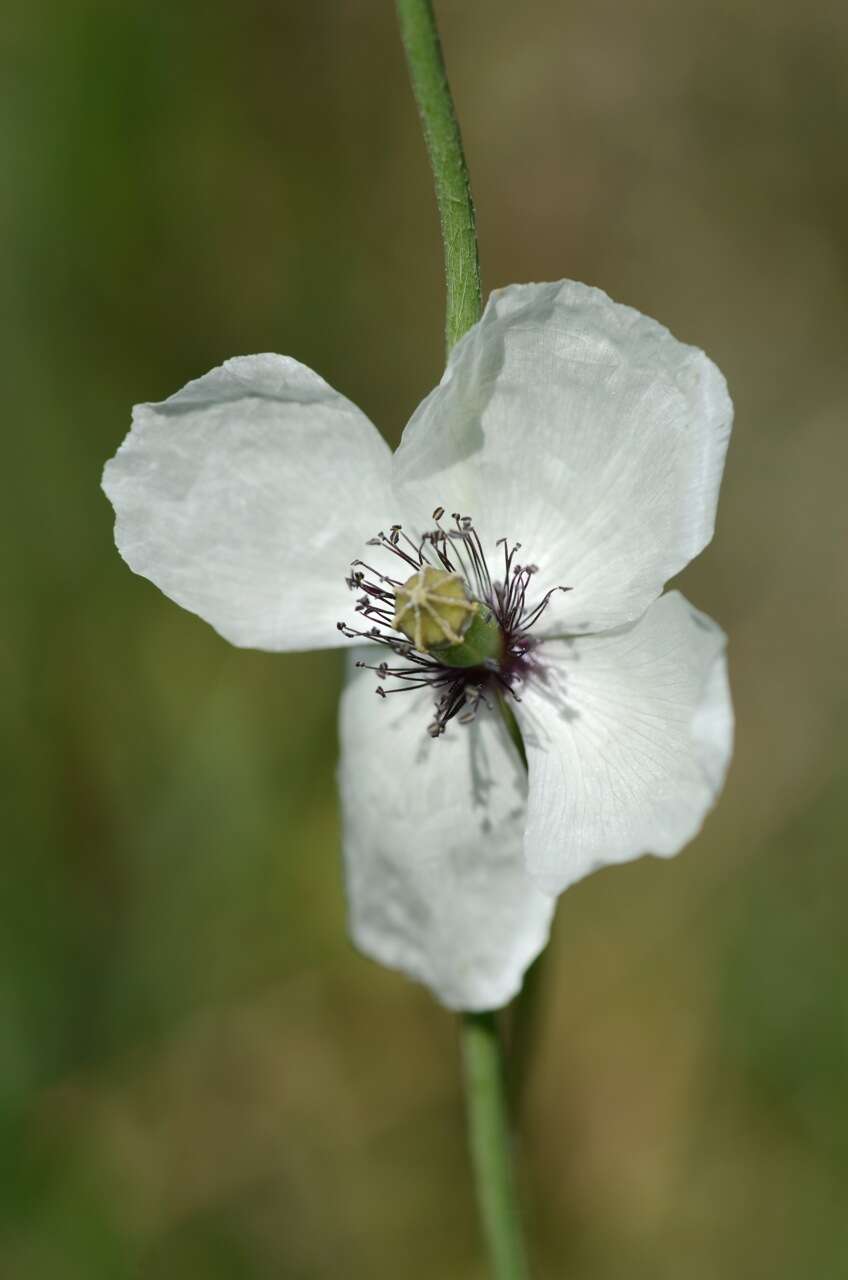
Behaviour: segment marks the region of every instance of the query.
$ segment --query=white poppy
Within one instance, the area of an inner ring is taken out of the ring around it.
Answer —
[[[721,629],[664,584],[705,546],[711,535],[733,411],[724,380],[702,351],[679,343],[659,324],[581,284],[511,286],[492,295],[482,318],[453,349],[441,383],[416,410],[394,456],[366,416],[306,367],[278,354],[232,359],[160,404],[137,406],[131,432],[105,470],[104,487],[117,512],[116,543],[126,562],[237,645],[280,651],[346,645],[353,651],[342,701],[340,780],[351,931],[360,949],[426,983],[448,1007],[485,1010],[509,1001],[547,937],[556,894],[603,864],[677,852],[695,835],[721,787],[731,751],[733,725]],[[523,736],[527,771],[500,712],[499,700],[511,706]]]

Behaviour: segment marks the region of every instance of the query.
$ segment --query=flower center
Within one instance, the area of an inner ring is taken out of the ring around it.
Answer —
[[[379,696],[429,686],[436,695],[436,715],[428,730],[434,738],[444,732],[447,722],[458,714],[462,723],[473,719],[481,701],[490,706],[491,698],[507,694],[520,701],[518,687],[538,662],[534,654],[538,642],[530,633],[544,612],[554,592],[571,588],[554,587],[531,607],[526,595],[537,566],[518,564],[516,557],[521,544],[498,540],[503,556],[503,579],[493,580],[482,544],[469,517],[454,514],[454,528],[442,527],[443,507],[432,513],[436,527],[415,543],[398,524],[368,542],[389,552],[414,571],[402,581],[360,560],[354,560],[347,586],[361,593],[355,611],[371,622],[370,628],[361,630],[340,622],[336,625],[344,635],[382,645],[404,661],[399,665],[356,663],[377,673]]]

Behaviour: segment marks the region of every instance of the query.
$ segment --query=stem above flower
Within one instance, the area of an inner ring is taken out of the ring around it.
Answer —
[[[445,330],[447,351],[481,316],[481,286],[475,215],[468,172],[431,0],[396,0],[402,40],[405,48],[412,86],[418,107],[433,174],[442,234],[447,294]]]

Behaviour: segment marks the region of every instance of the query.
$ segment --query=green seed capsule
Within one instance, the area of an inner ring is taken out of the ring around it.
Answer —
[[[461,574],[426,566],[407,580],[396,592],[394,626],[408,638],[419,652],[432,654],[443,665],[455,667],[473,667],[501,657],[503,643],[501,631],[489,610],[471,598]]]

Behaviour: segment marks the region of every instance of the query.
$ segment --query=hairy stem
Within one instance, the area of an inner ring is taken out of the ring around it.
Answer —
[[[442,234],[447,295],[445,328],[447,351],[481,316],[480,273],[474,210],[466,161],[445,67],[431,0],[396,0],[401,34],[406,54],[412,86],[419,111],[433,175]]]

